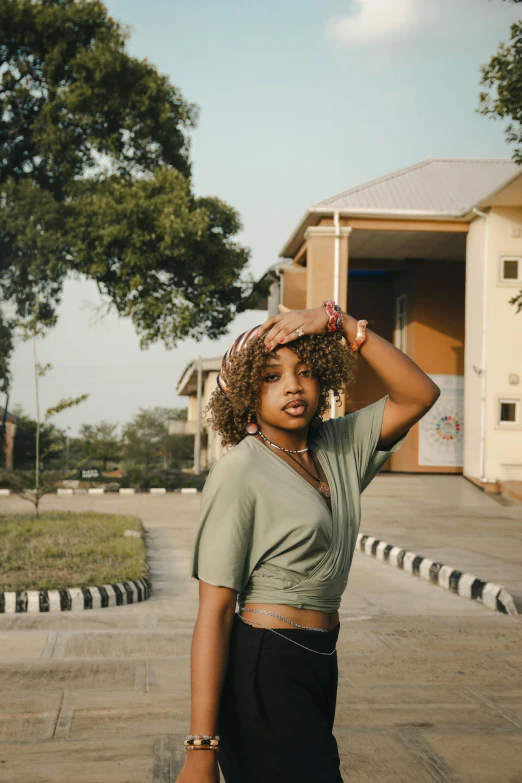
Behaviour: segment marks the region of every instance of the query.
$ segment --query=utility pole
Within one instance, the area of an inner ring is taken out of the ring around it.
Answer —
[[[70,441],[70,432],[71,428],[72,427],[68,426],[66,432],[66,471],[68,474],[69,470],[69,461]]]
[[[196,428],[194,452],[194,475],[200,475],[201,471],[201,430],[202,408],[202,360],[199,356],[197,367],[197,409]]]

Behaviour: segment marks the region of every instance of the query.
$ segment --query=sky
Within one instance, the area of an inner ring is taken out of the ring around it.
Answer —
[[[200,106],[200,121],[192,136],[193,183],[197,195],[215,195],[236,207],[245,227],[238,239],[252,250],[251,273],[258,278],[276,258],[307,207],[329,196],[429,157],[511,157],[511,149],[504,140],[503,125],[477,114],[480,68],[509,36],[510,24],[521,16],[521,7],[497,0],[341,0],[265,0],[258,4],[241,0],[146,0],[107,0],[109,14],[130,28],[129,50],[134,56],[147,59],[180,88],[186,99]],[[185,341],[169,352],[159,343],[144,351],[131,323],[112,314],[100,320],[95,311],[101,301],[94,283],[73,278],[66,283],[57,327],[37,345],[39,362],[53,367],[40,382],[41,407],[52,407],[59,399],[89,393],[86,403],[56,416],[55,425],[76,435],[81,424],[103,421],[125,424],[143,407],[185,407],[186,398],[178,397],[175,389],[186,365],[195,358],[222,355],[236,334],[264,320],[266,313],[252,311],[237,317],[228,335],[218,340]],[[35,414],[32,347],[19,341],[12,360],[13,382],[9,406],[20,404],[29,415]]]

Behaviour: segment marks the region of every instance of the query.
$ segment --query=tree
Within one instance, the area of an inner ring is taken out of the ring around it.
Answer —
[[[173,459],[186,459],[192,455],[193,443],[193,436],[172,436],[167,433],[170,420],[181,418],[179,409],[173,409],[157,407],[140,410],[133,420],[123,428],[124,456],[127,462],[142,465],[148,470],[159,465],[165,469],[169,467]]]
[[[42,476],[42,459],[56,450],[56,443],[51,441],[47,452],[42,452],[42,427],[49,419],[66,410],[76,406],[85,400],[90,395],[84,394],[74,398],[63,398],[55,405],[46,410],[42,421],[40,411],[39,379],[45,375],[52,368],[50,364],[43,365],[38,361],[37,350],[37,340],[45,332],[45,327],[40,324],[38,317],[40,310],[39,303],[35,302],[35,315],[29,320],[21,324],[22,340],[31,340],[33,347],[33,353],[35,388],[36,416],[34,464],[34,475],[29,477],[24,474],[18,474],[18,490],[21,497],[33,503],[37,517],[39,517],[39,507],[41,498],[53,490],[54,486],[52,482],[45,481]]]
[[[77,272],[95,281],[108,306],[132,320],[145,346],[158,339],[171,346],[186,336],[221,335],[235,314],[251,306],[251,281],[243,276],[250,252],[234,240],[242,225],[236,211],[216,198],[195,198],[190,181],[189,132],[196,124],[198,109],[147,61],[131,57],[126,50],[127,31],[110,16],[101,0],[4,0],[0,5],[0,117],[0,295],[15,307],[19,317],[31,317],[38,301],[40,322],[51,324],[66,275]],[[0,315],[0,356],[9,357],[11,323]],[[4,384],[7,370],[0,367]]]
[[[16,432],[13,450],[13,470],[30,470],[34,466],[36,459],[36,434],[37,422],[29,416],[19,407],[15,407],[12,412],[17,417]],[[44,422],[40,428],[40,446],[41,454],[46,455],[46,466],[52,468],[58,466],[65,444],[64,433],[53,424]]]
[[[9,362],[13,347],[12,330],[11,322],[5,318],[0,307],[0,392],[7,392],[9,388],[10,375],[9,372]]]
[[[513,158],[518,165],[522,164],[522,21],[512,24],[509,44],[500,43],[496,53],[486,65],[482,66],[481,71],[482,75],[481,83],[486,88],[479,93],[479,109],[480,113],[491,118],[504,120],[508,121],[505,133],[508,142],[514,144]],[[522,308],[522,289],[518,294],[510,299],[509,303],[517,307],[517,314]],[[508,0],[514,3],[522,3],[522,0]]]
[[[95,425],[83,424],[80,429],[80,436],[83,440],[82,454],[88,459],[95,461],[101,461],[103,464],[103,470],[107,471],[107,464],[108,460],[119,460],[121,455],[121,442],[116,433],[118,425],[103,421]]]

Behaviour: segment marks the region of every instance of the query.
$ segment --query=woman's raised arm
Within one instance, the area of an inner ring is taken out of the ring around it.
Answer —
[[[378,449],[385,449],[392,444],[407,430],[423,417],[441,395],[439,388],[418,366],[401,351],[372,331],[367,329],[366,338],[360,349],[362,357],[372,368],[385,385],[388,396],[384,412]],[[343,327],[347,341],[350,343],[355,339],[357,330],[357,321],[351,316],[343,314]]]

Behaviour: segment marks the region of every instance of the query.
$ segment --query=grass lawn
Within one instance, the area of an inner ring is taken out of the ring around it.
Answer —
[[[94,513],[72,512],[48,512],[37,519],[32,514],[0,514],[0,592],[30,589],[51,589],[100,585],[144,577],[147,573],[145,544],[142,538],[131,538],[122,536],[127,529],[143,532],[142,522],[135,517]]]

